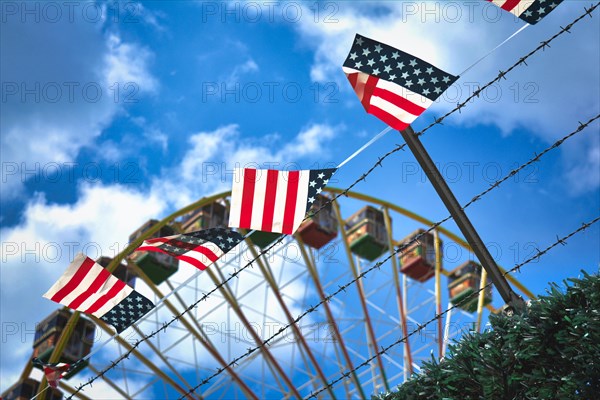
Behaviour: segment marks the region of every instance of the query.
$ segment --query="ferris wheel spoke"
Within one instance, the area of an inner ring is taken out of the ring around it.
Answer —
[[[346,366],[349,370],[354,371],[354,367],[350,357],[342,335],[339,330],[339,327],[334,317],[330,307],[329,302],[325,301],[325,293],[320,281],[316,266],[312,254],[310,256],[304,244],[299,240],[298,242],[300,251],[310,275],[319,295],[320,301],[322,301],[329,326],[334,332],[334,340],[338,345],[339,350],[342,354],[345,360]],[[366,398],[359,380],[355,372],[352,372],[351,378],[362,399],[366,399]]]
[[[102,375],[102,379],[114,390],[126,399],[130,400],[133,397],[130,397],[128,393],[119,387],[119,385],[115,384],[110,378],[105,375]],[[89,369],[96,374],[99,374],[100,371],[94,367],[90,362],[88,365]]]
[[[256,345],[261,346],[262,341],[252,325],[250,323],[237,302],[236,298],[234,297],[228,284],[226,284],[219,287],[219,290],[227,300],[230,306],[235,312],[247,331],[253,338]],[[274,377],[280,385],[282,383],[277,379],[278,375],[284,382],[294,396],[298,398],[303,398],[298,392],[290,379],[285,373],[275,358],[267,347],[263,346],[260,347],[260,351],[268,361],[268,364]],[[206,271],[215,285],[219,285],[220,283],[219,279],[217,278],[212,269],[208,268]],[[221,269],[216,269],[219,274]],[[224,282],[223,278],[220,282]]]
[[[389,252],[390,250],[392,273],[396,298],[398,313],[400,319],[400,323],[403,336],[409,335],[408,334],[406,311],[405,301],[404,303],[399,279],[400,273],[396,256],[392,253],[394,248],[393,241],[393,234],[390,215],[388,207],[384,207],[384,222],[387,233]],[[409,377],[413,371],[412,366],[412,357],[409,339],[404,342],[404,355],[405,363],[408,367],[407,370]]]
[[[121,337],[116,335],[115,339],[119,344],[122,347],[128,350],[147,367],[152,370],[155,374],[181,394],[187,397],[187,391],[155,365],[146,357]],[[108,334],[112,336],[112,332],[108,326],[105,322],[99,319],[94,317],[93,319],[97,326],[98,326]]]
[[[257,264],[267,282],[270,287],[286,318],[292,329],[301,349],[305,352],[307,357],[309,358],[316,373],[324,385],[328,382],[316,359],[300,330],[295,322],[293,317],[283,298],[279,288],[273,277],[272,270],[267,259],[262,260],[258,257]],[[255,248],[250,247],[253,257],[257,258],[258,255]],[[333,399],[337,398],[331,388],[328,388],[329,393]],[[310,370],[308,363],[306,360],[307,369]]]
[[[68,393],[73,395],[77,398],[81,399],[82,400],[93,400],[84,394],[80,392],[76,392],[74,388],[62,381],[58,381],[58,387]]]
[[[221,366],[226,369],[229,374],[239,383],[241,388],[251,397],[255,396],[250,389],[244,384],[242,379],[236,374],[232,368],[228,368],[225,360],[220,355],[215,347],[204,337],[208,337],[200,325],[197,331],[187,319],[194,319],[187,316],[181,316],[178,321],[209,351]],[[179,315],[180,311],[174,306],[170,300],[166,299],[164,295],[150,279],[137,265],[133,264],[134,269],[137,273],[159,298],[163,300],[166,307],[175,315]]]
[[[193,318],[192,314],[189,319],[193,324],[199,333],[202,335],[204,339],[210,346],[215,347],[210,338],[206,333],[200,324],[197,318]],[[179,293],[175,293],[175,297],[183,309],[188,308],[185,302],[182,298]],[[166,283],[172,292],[175,289],[171,283],[167,279]]]
[[[381,378],[386,391],[390,392],[390,387],[386,375],[384,366],[380,356],[378,353],[379,349],[370,319],[365,299],[364,293],[363,280],[358,278],[359,274],[359,271],[354,261],[347,239],[347,234],[344,225],[340,225],[340,230],[342,239],[348,260],[354,279],[358,279],[355,285],[356,287],[364,316],[367,334],[367,339],[369,346],[376,354],[376,362],[379,368]],[[341,219],[341,215],[338,203],[334,201],[333,208],[339,221]]]
[[[130,396],[135,399],[135,398],[139,398],[138,396],[145,391],[155,384],[159,381],[160,381],[160,378],[156,377],[155,378],[151,380],[137,391]],[[201,399],[203,397],[198,394],[195,394],[197,398]],[[165,396],[167,392],[165,389]]]

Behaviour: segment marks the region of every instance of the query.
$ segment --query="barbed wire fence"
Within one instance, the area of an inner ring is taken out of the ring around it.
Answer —
[[[243,267],[236,269],[222,282],[206,293],[197,301],[189,306],[181,313],[173,317],[170,321],[163,323],[162,327],[156,330],[133,343],[131,349],[124,353],[116,360],[111,362],[107,367],[74,390],[67,399],[71,399],[85,388],[114,368],[122,361],[129,358],[132,352],[138,348],[144,342],[154,337],[194,309],[197,305],[222,288],[248,267],[253,267],[253,263],[284,240],[286,236],[282,236],[263,250]],[[479,96],[487,88],[505,78],[506,75],[518,66],[523,65],[527,66],[526,60],[541,50],[545,49],[554,40],[566,32],[570,33],[570,29],[587,16],[592,17],[592,13],[600,4],[599,2],[589,8],[583,8],[586,11],[547,40],[541,42],[539,46],[522,57],[505,71],[500,71],[497,77],[473,92],[469,97],[454,108],[414,135],[420,136],[433,127],[441,124],[446,118],[465,107],[470,101]],[[600,116],[596,116],[584,124],[580,124],[579,128],[560,140],[525,164],[511,171],[507,176],[491,185],[488,189],[473,198],[463,209],[470,205],[530,164],[539,160],[541,156],[551,150],[560,146],[563,142],[581,131]],[[334,196],[311,214],[315,215],[341,196],[345,195],[374,171],[377,167],[381,167],[384,160],[393,154],[404,149],[406,143],[397,146],[383,155],[363,174],[344,190]],[[434,224],[430,228],[398,248],[394,253],[363,272],[355,279],[343,286],[331,295],[326,297],[327,301],[363,277],[372,270],[379,267],[397,253],[402,251],[412,243],[416,242],[424,234],[431,231],[452,218],[449,216]],[[258,346],[229,363],[227,368],[218,368],[217,373],[204,380],[195,388],[190,393],[230,367],[242,358],[247,356],[262,346]],[[296,323],[307,314],[313,311],[325,301],[321,301],[320,303],[309,308],[293,322]],[[288,324],[268,339],[264,341],[262,345],[267,345],[273,338],[280,334],[292,324]]]
[[[339,294],[374,270],[379,268],[391,258],[402,252],[412,244],[419,241],[421,237],[453,218],[449,216],[431,225],[432,226],[417,235],[411,240],[406,242],[399,246],[390,254],[380,261],[363,271],[355,278],[343,285],[339,286],[337,290],[326,297],[318,303],[308,308],[292,322],[296,324],[301,321],[304,317],[313,312],[323,304]],[[563,144],[569,138],[582,131],[592,123],[600,118],[600,113],[585,123],[581,123],[577,129],[560,139],[530,160],[511,171],[504,177],[497,181],[484,191],[477,195],[462,208],[463,210],[479,200],[486,194],[526,167],[537,161],[545,154]],[[235,366],[239,361],[272,342],[275,338],[284,333],[292,324],[290,323],[283,326],[275,333],[267,339],[259,346],[253,348],[249,348],[245,353],[232,360],[227,367]],[[217,372],[206,378],[192,390],[195,390],[204,385],[217,376],[224,372],[225,368],[218,368]]]
[[[315,397],[320,393],[332,387],[340,381],[346,378],[352,373],[365,366],[366,366],[378,356],[384,354],[393,347],[404,342],[417,333],[421,332],[425,327],[437,320],[447,313],[474,298],[482,291],[491,286],[491,281],[483,287],[467,296],[463,299],[450,307],[445,311],[439,314],[422,324],[419,324],[418,328],[387,346],[384,347],[374,355],[352,369],[341,374],[341,376],[325,385],[317,391],[313,392],[304,399],[309,399]],[[566,245],[567,240],[576,234],[585,230],[600,220],[600,216],[586,223],[583,223],[582,226],[561,238],[557,238],[557,240],[543,250],[539,250],[529,258],[502,274],[505,276],[515,271],[520,272],[521,267],[531,262],[540,258],[556,246],[561,245]]]

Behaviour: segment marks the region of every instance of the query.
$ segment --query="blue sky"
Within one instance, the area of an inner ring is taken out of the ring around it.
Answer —
[[[196,199],[231,188],[231,170],[237,165],[269,165],[276,168],[313,168],[334,166],[386,126],[363,110],[340,69],[356,32],[402,49],[456,75],[523,25],[508,14],[499,14],[484,2],[323,2],[230,3],[181,1],[137,3],[74,3],[72,10],[60,3],[2,3],[2,76],[1,131],[2,181],[1,206],[2,265],[0,278],[2,319],[1,390],[14,382],[29,354],[30,341],[6,332],[10,323],[32,327],[56,307],[41,296],[70,262],[69,249],[84,250],[93,258],[99,247],[107,256],[127,243],[127,236],[148,218],[164,216]],[[422,140],[462,204],[500,178],[600,111],[600,48],[598,11],[551,44],[469,105],[423,135]],[[470,207],[467,212],[484,241],[498,250],[497,262],[507,268],[600,214],[600,136],[597,122]],[[568,1],[538,24],[530,27],[461,77],[413,126],[417,132],[505,69],[583,12],[586,2]],[[436,222],[448,214],[409,151],[393,155],[355,190],[401,205]],[[600,231],[597,225],[522,270],[519,278],[533,293],[542,294],[548,283],[579,275],[579,271],[597,272],[600,261]],[[347,187],[382,154],[403,141],[397,132],[391,132],[339,171],[332,186]],[[343,215],[350,215],[360,205],[342,201]],[[395,218],[398,239],[412,231]],[[444,226],[459,233],[452,221]]]

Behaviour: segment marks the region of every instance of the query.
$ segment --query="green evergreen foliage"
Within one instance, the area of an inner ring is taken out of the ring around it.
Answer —
[[[490,316],[491,329],[479,334],[469,334],[454,344],[449,345],[448,357],[440,363],[435,359],[422,365],[422,372],[398,387],[396,392],[375,396],[374,399],[396,400],[405,399],[442,399],[446,400],[483,399],[600,399],[600,274],[589,275],[583,271],[583,279],[568,279],[566,292],[553,283],[547,295],[532,301],[523,314],[510,317],[503,315]]]

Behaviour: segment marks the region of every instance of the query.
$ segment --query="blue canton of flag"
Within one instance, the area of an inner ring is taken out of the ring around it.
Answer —
[[[357,34],[349,54],[343,65],[343,69],[367,113],[372,114],[393,128],[399,130],[404,130],[438,98],[458,78],[416,57],[390,46]]]
[[[154,308],[154,304],[148,299],[134,290],[117,305],[101,317],[100,319],[111,325],[120,333],[137,321],[148,312]]]

